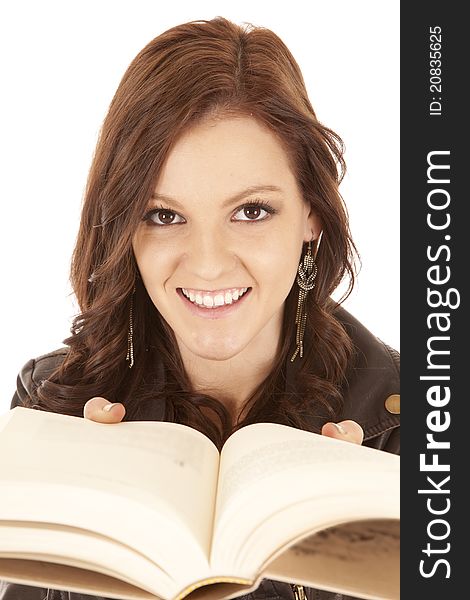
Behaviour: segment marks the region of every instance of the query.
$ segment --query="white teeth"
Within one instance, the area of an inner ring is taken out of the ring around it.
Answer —
[[[222,306],[224,303],[224,295],[220,294],[219,294],[215,296],[214,301],[214,306]]]
[[[210,308],[231,304],[237,301],[248,289],[247,287],[243,288],[233,288],[222,293],[219,293],[214,296],[212,296],[207,293],[190,290],[185,288],[181,288],[184,295],[192,302],[204,308]]]

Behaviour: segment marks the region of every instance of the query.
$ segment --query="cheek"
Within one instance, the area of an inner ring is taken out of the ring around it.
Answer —
[[[172,267],[172,260],[174,260],[174,253],[164,247],[165,245],[155,243],[154,241],[143,239],[133,244],[134,253],[141,277],[150,295],[158,290],[164,283],[168,277]]]
[[[251,265],[251,269],[256,278],[260,283],[266,282],[273,286],[279,293],[286,294],[291,288],[296,276],[301,252],[302,241],[292,236],[266,236],[264,240],[260,239],[257,245],[248,249],[245,253],[247,264]]]

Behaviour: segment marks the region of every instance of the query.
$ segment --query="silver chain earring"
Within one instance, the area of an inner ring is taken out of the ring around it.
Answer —
[[[321,231],[317,239],[315,252],[312,257],[311,241],[308,242],[308,247],[302,261],[299,265],[296,281],[299,287],[299,292],[297,309],[295,322],[297,326],[296,337],[296,349],[291,358],[292,363],[297,356],[303,357],[303,340],[305,331],[307,315],[306,310],[306,299],[308,292],[312,290],[315,286],[315,280],[317,273],[317,266],[315,262],[320,244],[323,231]]]
[[[129,368],[132,368],[134,364],[134,357],[133,334],[133,312],[134,302],[135,286],[134,286],[132,294],[129,314],[128,337],[128,348],[126,357],[126,361],[129,361]]]

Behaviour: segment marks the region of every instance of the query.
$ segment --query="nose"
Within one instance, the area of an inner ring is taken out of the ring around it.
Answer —
[[[226,274],[234,270],[236,263],[236,256],[225,232],[217,228],[210,228],[206,226],[198,228],[193,230],[188,241],[186,256],[186,268],[197,280],[210,282],[224,279]]]

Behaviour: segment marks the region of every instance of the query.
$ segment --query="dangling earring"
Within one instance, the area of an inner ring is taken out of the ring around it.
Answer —
[[[298,354],[303,358],[303,339],[305,331],[307,315],[305,305],[308,292],[314,288],[315,284],[315,280],[317,273],[317,266],[315,262],[320,244],[323,231],[321,231],[317,239],[315,253],[312,257],[311,246],[311,241],[308,242],[308,247],[302,262],[298,265],[298,274],[296,280],[299,287],[299,292],[297,309],[295,322],[297,326],[296,339],[296,349],[291,359],[292,363]]]
[[[126,357],[126,361],[129,361],[129,368],[132,368],[134,364],[134,357],[133,334],[133,311],[135,288],[134,284],[131,300],[129,316],[128,337],[128,348]]]

